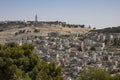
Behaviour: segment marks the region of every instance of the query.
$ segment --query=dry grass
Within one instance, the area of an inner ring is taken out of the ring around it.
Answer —
[[[17,28],[12,29],[1,32],[0,33],[0,40],[6,39],[10,39],[15,38],[15,39],[25,36],[29,36],[33,35],[40,36],[40,35],[45,36],[49,33],[52,32],[58,32],[60,34],[65,34],[63,35],[67,34],[76,33],[82,33],[80,34],[86,33],[91,29],[87,28],[73,28],[61,27],[57,27],[53,26],[55,27],[47,26],[41,26],[43,27],[39,26],[41,27],[31,27]],[[31,33],[22,34],[17,36],[14,35],[16,31],[17,32],[20,30],[25,30],[23,29],[31,31]],[[37,33],[34,33],[34,29],[38,29],[41,31]]]

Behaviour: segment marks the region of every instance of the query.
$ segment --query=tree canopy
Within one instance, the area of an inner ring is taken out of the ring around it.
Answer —
[[[49,63],[40,60],[33,52],[34,46],[30,44],[24,44],[21,46],[17,45],[19,44],[13,43],[8,43],[4,45],[1,45],[0,43],[0,80],[61,80],[61,67],[57,67],[55,64],[55,63],[52,62],[48,64]]]
[[[92,69],[87,70],[80,74],[80,77],[76,80],[120,80],[120,74],[117,74],[113,76],[109,76],[111,75],[107,72],[101,69],[96,68],[92,68]]]

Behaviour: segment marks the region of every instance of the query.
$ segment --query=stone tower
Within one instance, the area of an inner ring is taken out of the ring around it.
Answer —
[[[37,24],[38,19],[37,21],[37,13],[35,16],[35,21]]]

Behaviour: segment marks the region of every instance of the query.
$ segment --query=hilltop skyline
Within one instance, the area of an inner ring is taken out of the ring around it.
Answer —
[[[118,0],[114,0],[116,1],[111,0],[107,1],[103,0],[94,0],[90,1],[86,0],[51,0],[34,0],[36,1],[30,0],[11,0],[13,1],[7,0],[1,0],[0,5],[0,11],[1,9],[0,15],[0,19],[1,21],[8,20],[34,20],[34,18],[37,13],[38,19],[38,21],[61,21],[66,22],[72,24],[83,24],[87,26],[91,25],[91,27],[101,28],[117,26],[120,26],[119,20],[120,22],[120,15],[119,17],[120,11],[119,12],[120,4],[119,6],[120,1]]]

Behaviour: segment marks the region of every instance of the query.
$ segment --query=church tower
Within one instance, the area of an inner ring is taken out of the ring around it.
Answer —
[[[35,22],[36,24],[38,20],[37,19],[37,13],[35,16]]]

